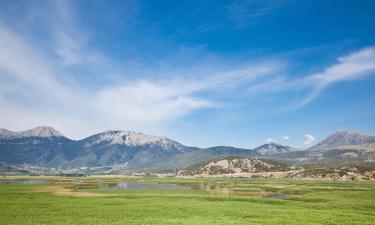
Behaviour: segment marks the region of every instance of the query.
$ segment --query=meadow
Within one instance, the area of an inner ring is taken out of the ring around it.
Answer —
[[[375,181],[337,181],[281,179],[218,179],[138,177],[95,177],[73,178],[51,177],[9,177],[2,180],[23,180],[28,179],[45,180],[49,183],[38,182],[25,184],[0,184],[0,224],[9,225],[50,224],[54,225],[79,224],[105,225],[134,224],[275,224],[356,224],[360,225],[375,224]],[[109,188],[120,182],[125,182],[148,184],[176,184],[182,188],[160,189],[125,189]]]

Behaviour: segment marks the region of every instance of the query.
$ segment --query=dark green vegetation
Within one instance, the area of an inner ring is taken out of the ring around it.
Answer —
[[[50,184],[25,185],[15,184],[0,184],[0,224],[14,225],[19,224],[25,225],[36,224],[95,224],[99,225],[122,224],[269,224],[353,224],[363,225],[375,223],[375,183],[370,181],[354,182],[292,180],[278,179],[195,179],[161,178],[150,177],[128,178],[101,178],[49,178]],[[198,190],[189,188],[174,190],[112,190],[80,189],[85,193],[98,192],[111,195],[84,197],[65,195],[61,196],[54,194],[54,187],[95,188],[101,183],[113,184],[121,181],[125,181],[149,183],[175,183],[192,187],[205,187]],[[283,194],[289,196],[284,199],[261,198],[273,194]]]

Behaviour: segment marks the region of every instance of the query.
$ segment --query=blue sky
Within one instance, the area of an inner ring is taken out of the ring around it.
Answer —
[[[294,1],[290,0],[238,1],[34,1],[5,1],[0,2],[0,126],[12,130],[24,130],[40,125],[51,125],[72,139],[79,139],[104,130],[133,130],[151,134],[167,136],[184,144],[203,147],[218,145],[228,145],[242,147],[254,147],[271,141],[302,148],[308,147],[337,130],[350,129],[371,133],[375,131],[375,1]]]

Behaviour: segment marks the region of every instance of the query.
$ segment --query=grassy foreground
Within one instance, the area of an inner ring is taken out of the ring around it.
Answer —
[[[172,190],[80,190],[86,193],[101,193],[101,195],[82,196],[65,194],[61,195],[53,191],[55,187],[73,187],[79,180],[62,180],[58,178],[45,178],[50,180],[50,184],[0,184],[0,224],[12,225],[45,224],[90,224],[94,225],[117,224],[258,224],[356,224],[360,225],[375,224],[375,182],[316,181],[261,179],[188,179],[166,178],[137,178],[136,182],[153,183],[178,183],[188,185],[216,185],[216,189],[212,191],[186,189]],[[289,198],[283,199],[263,198],[259,196],[273,193],[287,194]],[[95,185],[95,178],[80,178],[80,185]],[[118,182],[116,178],[107,179],[103,177],[104,182]]]

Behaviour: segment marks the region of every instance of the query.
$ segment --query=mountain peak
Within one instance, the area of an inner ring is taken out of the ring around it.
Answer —
[[[283,146],[281,145],[280,145],[275,142],[271,142],[263,145],[261,146]]]
[[[366,134],[362,132],[351,130],[339,130],[337,131],[333,134],[340,135],[368,135],[370,134]]]
[[[52,127],[48,126],[38,126],[29,130],[23,131],[24,135],[29,136],[47,137],[51,137],[54,136],[58,137],[63,136],[61,133]]]
[[[162,149],[166,152],[176,151],[181,152],[190,151],[195,148],[187,147],[175,141],[165,137],[159,136],[149,135],[137,132],[132,131],[110,130],[107,131],[91,136],[83,140],[85,143],[85,147],[90,147],[98,145],[105,145],[109,146],[114,145],[120,145],[132,147],[147,146],[153,146],[150,148],[158,149]]]
[[[351,130],[342,130],[336,132],[325,139],[316,145],[311,147],[310,150],[329,148],[338,147],[338,146],[355,145],[364,144],[375,143],[375,135],[368,134]]]
[[[63,136],[60,132],[56,130],[52,127],[44,126],[38,126],[31,129],[24,131],[16,132],[10,131],[6,129],[1,128],[0,131],[0,137],[10,138],[29,137],[63,137]]]
[[[254,149],[256,152],[262,155],[267,155],[286,152],[292,151],[293,148],[288,146],[285,146],[272,142],[260,146]]]
[[[110,144],[117,144],[136,145],[140,145],[154,143],[165,143],[170,141],[172,141],[167,138],[158,136],[151,135],[147,135],[142,133],[131,131],[110,130],[99,134],[99,141],[108,141],[112,143]]]

